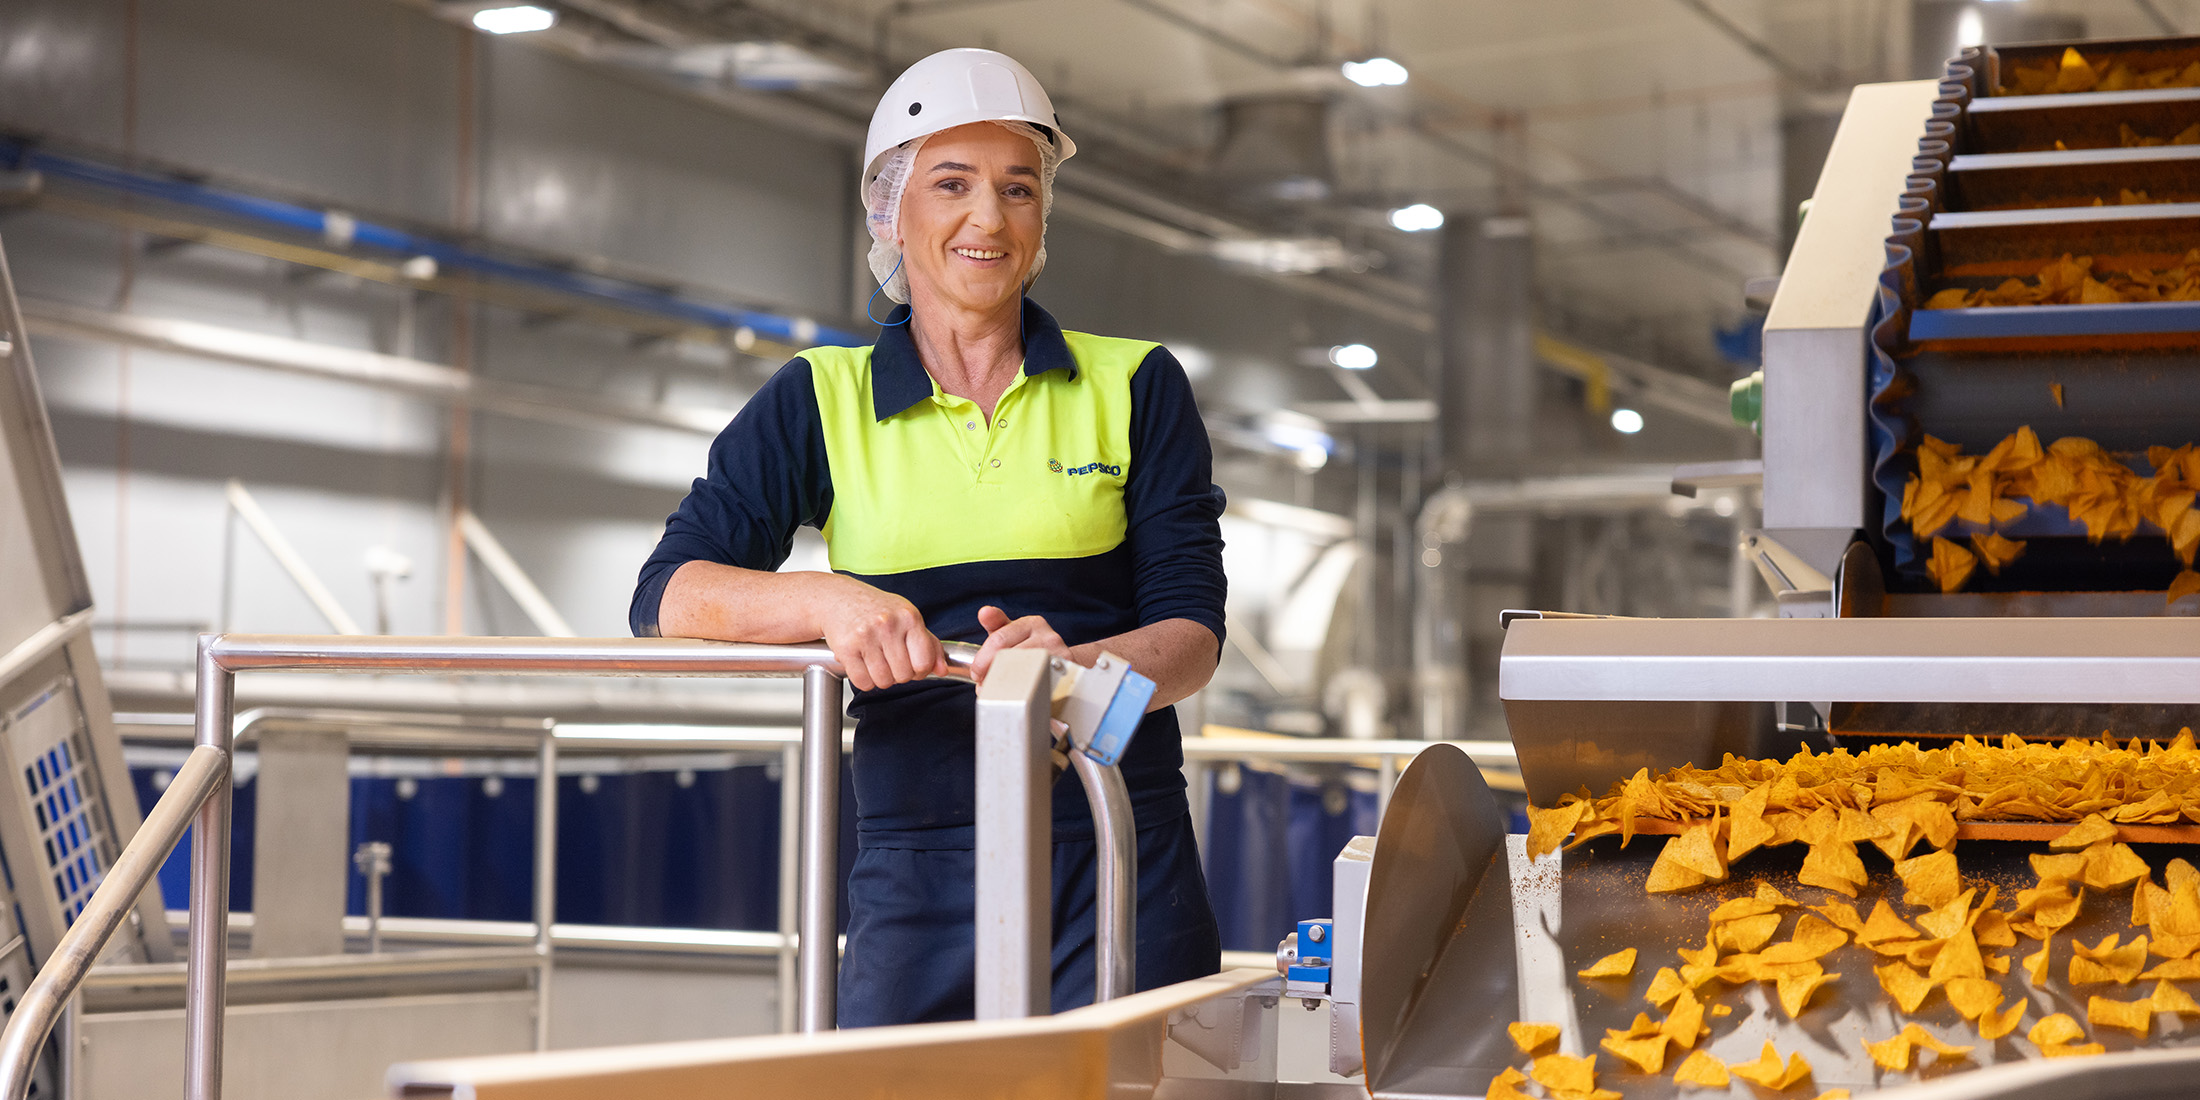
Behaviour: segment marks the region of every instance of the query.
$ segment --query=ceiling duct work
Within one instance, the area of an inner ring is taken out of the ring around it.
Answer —
[[[1321,201],[1331,196],[1335,179],[1328,132],[1330,101],[1325,94],[1290,93],[1242,97],[1225,101],[1221,107],[1222,136],[1216,148],[1211,171],[1214,181],[1236,198],[1261,202],[1300,203]]]

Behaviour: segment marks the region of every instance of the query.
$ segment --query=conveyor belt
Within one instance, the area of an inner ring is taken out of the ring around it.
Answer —
[[[1475,807],[1485,797],[1452,762],[1430,753],[1409,770],[1385,819],[1368,903],[1366,1040],[1373,1095],[1394,1100],[1480,1096],[1500,1070],[1528,1065],[1504,1032],[1512,1020],[1562,1025],[1562,1054],[1598,1054],[1599,1085],[1634,1099],[1770,1096],[1737,1079],[1728,1090],[1682,1089],[1670,1080],[1676,1052],[1660,1074],[1638,1074],[1598,1047],[1607,1029],[1625,1029],[1639,1012],[1664,1015],[1641,998],[1660,966],[1679,966],[1678,949],[1703,945],[1712,909],[1767,882],[1806,906],[1845,900],[1866,914],[1882,896],[1903,913],[1902,886],[1877,851],[1862,852],[1872,882],[1854,900],[1795,881],[1804,854],[1798,845],[1754,853],[1735,865],[1731,881],[1673,895],[1647,896],[1642,886],[1665,838],[1639,835],[1630,845],[1610,836],[1530,863],[1521,836],[1502,837]],[[1754,1060],[1766,1040],[1811,1062],[1814,1080],[1792,1096],[1845,1087],[1859,1093],[1920,1082],[1955,1082],[1954,1074],[2003,1063],[2039,1065],[2024,1034],[2037,1020],[2059,1011],[2085,1021],[2087,999],[2095,994],[2128,1001],[2144,995],[2154,983],[2069,985],[2070,942],[2132,932],[2127,895],[2090,897],[2079,920],[2055,935],[2052,974],[2038,986],[2026,979],[2020,960],[2039,944],[2021,936],[2016,948],[1989,949],[2009,958],[2012,973],[1996,979],[2010,995],[2030,1002],[2014,1034],[1986,1043],[1938,991],[1913,1016],[1899,1013],[1871,973],[1881,958],[1852,942],[1819,960],[1840,978],[1819,990],[1798,1017],[1789,1019],[1767,985],[1710,983],[1701,992],[1707,1005],[1730,1005],[1731,1015],[1706,1018],[1712,1034],[1699,1045],[1731,1064]],[[2005,900],[2036,882],[2027,858],[2044,844],[1963,840],[1955,848],[1968,884],[1993,884]],[[1975,1047],[1968,1057],[1941,1063],[1924,1054],[1909,1072],[1879,1071],[1862,1042],[1890,1037],[1912,1022],[1950,1043]],[[2200,1021],[2164,1015],[2145,1041],[2104,1026],[2086,1029],[2111,1052],[2200,1046]],[[1580,980],[1575,971],[1630,946],[1639,952],[1634,972],[1625,979]],[[2141,850],[2158,875],[2172,857],[2200,861],[2200,845],[2153,844]],[[1966,1096],[2025,1095],[2008,1078],[1987,1074]],[[2073,1091],[2069,1097],[2123,1095],[2098,1089]],[[1796,919],[1791,910],[1776,940],[1786,939]],[[2167,1096],[2158,1083],[2134,1096]],[[1456,855],[1488,853],[1462,864]]]
[[[2123,147],[2133,138],[2168,141],[2200,123],[2200,88],[2178,87],[2031,95],[2006,94],[2013,72],[2058,60],[2065,45],[1967,50],[1950,64],[1893,231],[1873,344],[1871,424],[1877,521],[1869,532],[1891,597],[1938,592],[1923,568],[1928,555],[1895,507],[1916,465],[1912,450],[1926,433],[1980,455],[2023,425],[2049,441],[2065,435],[2093,439],[2144,477],[2147,447],[2200,441],[2200,300],[1922,308],[1934,294],[1954,288],[1990,290],[2013,278],[2027,280],[2064,255],[2090,257],[2094,274],[2175,269],[2200,245],[2200,144]],[[2095,545],[2060,507],[2038,507],[1999,533],[2029,542],[2023,557],[1995,576],[1978,569],[1966,586],[1971,593],[2162,591],[2180,569],[2159,530],[2145,526],[2131,539]],[[2200,37],[2075,43],[2089,62],[2120,64],[2135,72],[2183,68],[2200,60]],[[1959,523],[1945,533],[1958,540],[1978,532]]]

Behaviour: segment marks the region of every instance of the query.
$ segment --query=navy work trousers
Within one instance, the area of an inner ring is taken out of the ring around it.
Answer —
[[[974,1012],[974,851],[865,848],[859,849],[847,888],[851,913],[846,955],[839,976],[838,1023],[841,1028],[970,1019]],[[1219,932],[1209,902],[1190,818],[1182,817],[1138,831],[1136,989],[1144,990],[1215,973],[1219,968]],[[1095,986],[1096,841],[1085,839],[1056,842],[1053,853],[1052,1009],[1056,1012],[1090,1004]]]

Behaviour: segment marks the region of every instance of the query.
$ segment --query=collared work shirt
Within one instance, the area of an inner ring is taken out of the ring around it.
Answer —
[[[832,568],[911,600],[940,639],[983,642],[978,608],[996,604],[1012,617],[1042,614],[1069,645],[1079,645],[1173,618],[1189,619],[1223,637],[1222,494],[1212,483],[1209,443],[1181,365],[1160,345],[1067,332],[1028,299],[1023,306],[1025,366],[987,418],[973,401],[942,392],[923,366],[906,325],[889,326],[872,348],[814,348],[786,364],[744,407],[711,447],[707,475],[695,482],[641,573],[629,617],[637,635],[655,635],[662,593],[674,571],[692,559],[770,571],[784,563],[798,525],[823,531]],[[965,684],[931,681],[857,693],[850,712],[858,719],[854,774],[861,843],[869,847],[956,848],[972,846],[975,690]],[[1121,765],[1141,828],[1182,813],[1181,744],[1173,708],[1148,714]],[[1063,782],[1055,790],[1055,831],[1063,838],[1091,836],[1090,819],[1079,784]]]

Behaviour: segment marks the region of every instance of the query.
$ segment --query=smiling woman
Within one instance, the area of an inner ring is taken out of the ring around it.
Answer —
[[[1012,58],[964,48],[921,60],[891,86],[872,121],[863,192],[880,292],[898,302],[873,348],[811,348],[789,363],[735,417],[641,575],[631,612],[635,631],[768,643],[825,639],[853,683],[858,854],[849,882],[850,923],[838,1014],[842,1026],[968,1018],[972,1012],[975,698],[970,686],[924,679],[944,662],[940,639],[982,642],[972,670],[982,680],[1003,648],[1036,648],[1086,665],[1111,652],[1157,683],[1154,699],[1120,765],[1138,829],[1137,987],[1146,989],[1215,972],[1220,946],[1189,821],[1174,703],[1205,685],[1219,657],[1224,602],[1219,513],[1207,437],[1182,367],[1162,346],[1064,330],[1025,294],[1044,267],[1046,218],[1057,164],[1075,151],[1039,84]],[[1096,848],[1081,786],[1055,787],[1053,1007],[1070,1008],[1092,999]],[[821,528],[833,573],[781,573],[795,527]]]

